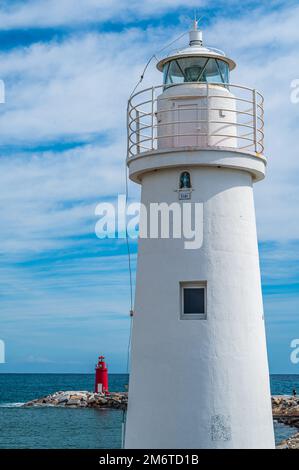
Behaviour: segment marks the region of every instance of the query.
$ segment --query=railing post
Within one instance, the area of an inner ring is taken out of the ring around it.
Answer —
[[[210,107],[209,90],[209,84],[210,83],[206,82],[207,91],[206,95],[207,103],[207,145],[209,148],[210,144]]]
[[[127,108],[127,114],[126,121],[127,127],[127,158],[129,158],[131,157],[130,146],[130,130],[129,126],[130,122],[129,114],[130,110],[130,101],[128,101]]]
[[[152,87],[152,103],[151,108],[152,106],[151,115],[151,134],[152,150],[154,150],[154,116],[154,107],[155,93],[155,89],[156,88]]]
[[[257,131],[257,107],[256,90],[254,89],[252,90],[253,94],[253,118],[254,136],[254,144],[256,154],[258,152]]]
[[[138,110],[136,108],[136,149],[138,155],[140,152],[140,114]]]

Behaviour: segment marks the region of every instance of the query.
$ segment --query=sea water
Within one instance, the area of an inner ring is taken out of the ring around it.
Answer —
[[[120,448],[123,416],[123,412],[119,410],[106,409],[28,408],[22,408],[22,403],[62,390],[93,390],[94,374],[0,374],[0,448],[67,448],[71,449],[82,448],[90,449],[113,448]],[[299,375],[271,375],[271,390],[274,395],[291,394],[294,387],[299,391]],[[128,376],[124,374],[110,374],[109,379],[109,386],[111,391],[125,391],[128,383]],[[279,442],[295,433],[296,429],[274,422],[276,442]]]

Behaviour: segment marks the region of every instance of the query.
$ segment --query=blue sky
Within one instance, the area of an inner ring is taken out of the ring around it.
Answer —
[[[6,364],[0,364],[0,372],[92,372],[98,353],[103,352],[107,355],[112,373],[125,371],[129,326],[129,282],[126,249],[123,240],[98,240],[95,235],[95,206],[102,201],[113,200],[125,187],[124,163],[126,150],[125,119],[126,101],[149,57],[189,27],[195,7],[202,18],[205,42],[225,51],[239,64],[230,81],[259,89],[266,98],[266,154],[269,158],[267,179],[255,187],[256,204],[270,367],[272,373],[299,373],[299,366],[290,362],[290,341],[299,337],[299,301],[298,132],[299,106],[290,102],[290,83],[298,77],[299,6],[295,1],[228,1],[150,0],[139,1],[89,0],[29,0],[25,1],[2,1],[0,5],[0,76],[6,84],[6,104],[0,106],[0,222],[0,338],[6,342]],[[153,63],[143,85],[160,83],[161,78]],[[131,183],[130,198],[137,201],[140,189]],[[136,245],[132,243],[133,267],[136,260]],[[185,45],[185,37],[176,46]]]

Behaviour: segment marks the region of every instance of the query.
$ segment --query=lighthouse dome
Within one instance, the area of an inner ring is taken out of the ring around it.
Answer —
[[[225,53],[215,48],[203,46],[202,37],[202,31],[197,30],[197,24],[195,21],[194,29],[189,32],[190,39],[189,46],[181,50],[175,52],[160,60],[157,65],[158,70],[163,72],[163,84],[174,84],[188,82],[229,83],[229,72],[234,69],[236,65],[234,61],[226,56]]]

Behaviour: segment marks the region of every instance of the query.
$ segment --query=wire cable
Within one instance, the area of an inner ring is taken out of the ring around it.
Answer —
[[[186,31],[180,35],[161,49],[155,54],[152,55],[147,62],[140,77],[131,94],[130,95],[130,99],[142,81],[143,81],[145,73],[152,60],[155,58],[158,63],[159,58],[158,60],[157,55],[158,55],[173,44],[179,40],[187,34],[188,34],[188,31]]]

